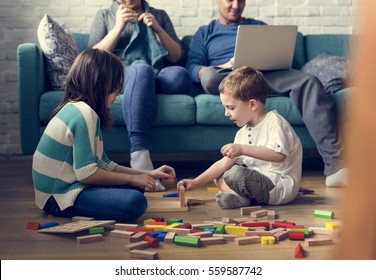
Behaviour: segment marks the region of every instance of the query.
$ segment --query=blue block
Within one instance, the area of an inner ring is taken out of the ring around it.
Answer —
[[[39,231],[41,229],[51,228],[50,227],[58,226],[60,224],[57,222],[51,222],[43,224],[42,223],[39,227]]]
[[[163,194],[163,197],[178,197],[178,193],[176,192],[171,192],[173,193],[169,193]]]
[[[158,240],[162,242],[164,242],[165,237],[167,234],[167,232],[162,232],[164,233],[159,233],[157,237]]]

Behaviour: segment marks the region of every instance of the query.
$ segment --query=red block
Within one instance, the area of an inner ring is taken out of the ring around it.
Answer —
[[[151,218],[157,222],[163,222],[166,220],[164,218],[160,217]]]
[[[304,258],[305,252],[303,248],[300,243],[298,243],[295,249],[295,252],[294,257],[297,258]]]
[[[289,239],[292,240],[299,240],[304,241],[305,239],[305,237],[304,232],[291,232],[290,230],[289,235]]]
[[[273,228],[278,228],[282,227],[283,228],[287,228],[295,225],[296,224],[292,222],[280,221],[276,221],[272,224]]]
[[[148,242],[150,246],[150,247],[155,248],[159,247],[159,240],[151,236],[147,235],[146,235],[144,239],[144,241]]]
[[[38,230],[40,225],[40,223],[34,222],[29,222],[28,221],[27,226],[26,228],[30,230]]]

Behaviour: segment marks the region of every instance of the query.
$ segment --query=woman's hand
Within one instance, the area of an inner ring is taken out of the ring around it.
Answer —
[[[117,28],[122,31],[128,22],[132,20],[137,20],[138,16],[139,16],[138,13],[133,10],[129,8],[127,8],[125,4],[120,4],[118,8],[116,13],[116,17],[115,28]]]
[[[155,190],[156,185],[156,181],[150,174],[146,174],[146,173],[144,174],[140,174],[132,175],[130,184],[135,187],[137,187],[143,189],[147,188],[152,192],[156,191]]]
[[[164,165],[154,170],[149,171],[149,174],[155,179],[172,179],[176,177],[176,174],[174,168],[171,167],[166,165]]]
[[[147,26],[151,27],[154,31],[154,32],[159,33],[162,28],[157,21],[154,16],[150,13],[143,13],[138,17],[138,21],[143,21],[143,23]]]

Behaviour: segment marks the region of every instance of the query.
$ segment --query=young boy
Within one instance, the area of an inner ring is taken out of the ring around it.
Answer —
[[[254,199],[257,203],[278,204],[290,203],[297,195],[301,178],[302,158],[302,147],[299,139],[288,122],[275,111],[267,112],[265,108],[266,99],[269,89],[266,81],[262,73],[250,67],[242,67],[230,73],[221,83],[219,87],[221,101],[225,109],[225,115],[240,127],[235,137],[234,143],[225,145],[220,149],[223,157],[215,163],[195,179],[183,179],[177,185],[183,184],[188,191],[214,180],[220,191],[216,196],[217,203],[223,209],[228,209],[249,206]]]

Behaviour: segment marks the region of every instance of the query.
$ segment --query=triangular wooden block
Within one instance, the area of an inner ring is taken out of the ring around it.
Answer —
[[[300,243],[298,243],[295,249],[295,258],[304,258],[305,252],[303,248]]]

